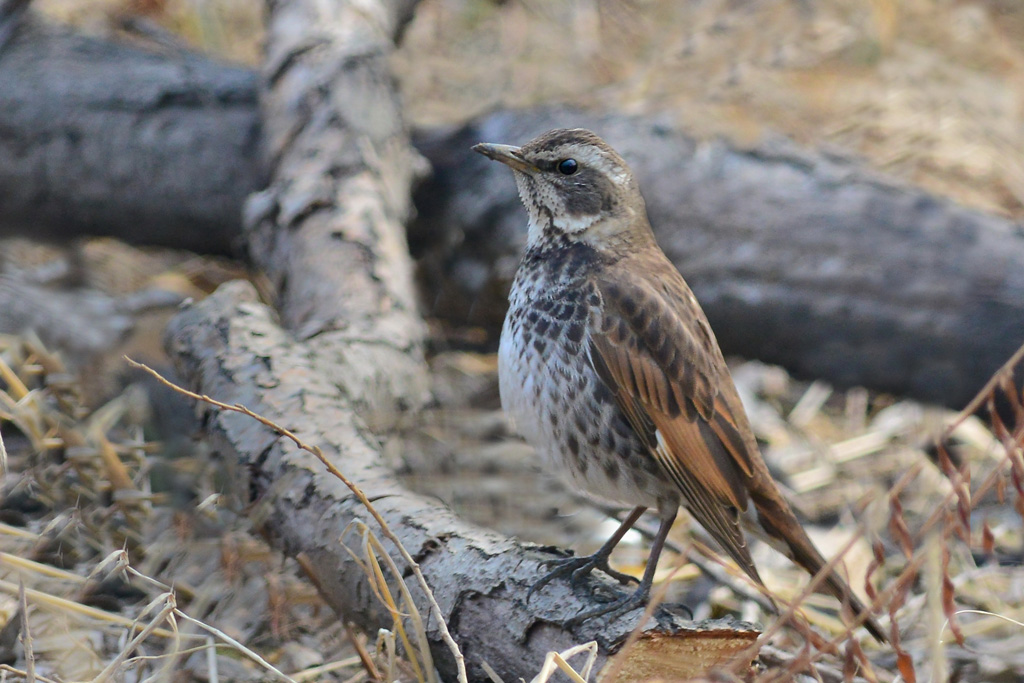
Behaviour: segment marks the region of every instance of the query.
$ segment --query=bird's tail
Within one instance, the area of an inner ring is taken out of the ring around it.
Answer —
[[[757,510],[759,525],[767,535],[766,541],[814,576],[824,568],[826,562],[805,531],[788,504],[778,493],[760,496],[754,491],[751,496]],[[833,568],[820,584],[819,592],[830,594],[849,606],[858,617],[866,613],[867,609],[837,569]],[[885,632],[875,618],[868,615],[863,625],[878,642],[885,643],[889,640]]]

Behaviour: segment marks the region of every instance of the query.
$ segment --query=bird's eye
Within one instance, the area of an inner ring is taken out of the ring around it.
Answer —
[[[556,169],[563,175],[573,175],[578,169],[578,164],[575,159],[568,158],[570,159],[565,159],[559,162]]]

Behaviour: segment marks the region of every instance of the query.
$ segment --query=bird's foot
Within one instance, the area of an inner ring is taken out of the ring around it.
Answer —
[[[650,586],[642,583],[633,593],[590,610],[585,611],[565,621],[563,625],[568,628],[578,625],[587,620],[604,615],[612,615],[608,618],[612,620],[625,613],[645,605],[650,597]]]
[[[622,584],[640,581],[635,577],[613,569],[609,565],[607,556],[599,553],[591,556],[561,558],[544,561],[545,565],[555,565],[554,569],[543,576],[531,586],[527,594],[527,603],[535,591],[541,588],[555,579],[569,575],[571,586],[575,589],[581,581],[593,571],[598,569]]]

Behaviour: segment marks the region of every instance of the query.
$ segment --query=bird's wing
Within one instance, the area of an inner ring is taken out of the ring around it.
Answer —
[[[686,507],[750,576],[758,578],[740,527],[740,517],[748,503],[747,485],[755,467],[750,448],[756,448],[728,371],[704,315],[682,278],[674,268],[646,271],[631,268],[629,276],[601,278],[593,282],[602,299],[600,313],[592,317],[589,331],[588,354],[594,369],[611,390],[629,422],[682,493]]]

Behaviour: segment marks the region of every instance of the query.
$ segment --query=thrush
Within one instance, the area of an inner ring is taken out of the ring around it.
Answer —
[[[656,510],[661,522],[643,575],[634,593],[576,617],[577,621],[610,612],[622,613],[647,602],[658,558],[680,506],[685,507],[753,581],[763,585],[745,539],[743,527],[757,525],[767,540],[814,576],[826,565],[768,471],[720,349],[706,317],[682,276],[657,245],[636,180],[626,162],[596,134],[582,129],[556,129],[519,147],[481,142],[472,149],[511,168],[529,217],[527,247],[513,282],[499,347],[499,379],[502,404],[520,431],[552,469],[565,474],[583,493],[633,508],[614,535],[592,556],[568,558],[535,584],[531,592],[558,576],[571,575],[574,584],[597,568],[623,582],[630,578],[607,566],[614,546],[647,509]],[[860,615],[867,610],[836,570],[825,575],[822,586]],[[874,618],[864,615],[866,629],[881,642],[887,638]]]

